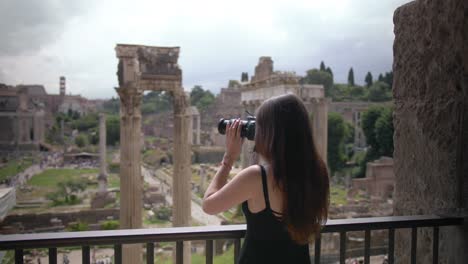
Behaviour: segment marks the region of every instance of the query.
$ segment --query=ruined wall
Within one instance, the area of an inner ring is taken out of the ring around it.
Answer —
[[[396,179],[394,215],[429,214],[446,214],[466,212],[468,201],[467,175],[468,167],[468,89],[467,81],[468,56],[466,48],[467,8],[465,0],[426,0],[411,2],[397,9],[394,15],[395,33],[393,70],[394,74],[393,94],[395,101],[394,124],[395,129],[394,140],[395,144],[394,159]],[[467,224],[463,227],[451,227],[441,228],[439,254],[441,263],[468,263],[467,249],[468,247]],[[432,263],[432,229],[418,229],[418,263]],[[397,263],[409,263],[410,233],[406,230],[397,232],[396,254]]]

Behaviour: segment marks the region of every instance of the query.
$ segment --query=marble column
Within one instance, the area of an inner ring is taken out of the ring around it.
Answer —
[[[252,141],[245,139],[244,143],[242,147],[241,160],[242,168],[245,168],[256,163],[257,161],[253,155],[254,141]],[[252,114],[255,114],[256,108],[261,104],[249,103],[245,105],[245,109]],[[247,114],[243,114],[245,115],[241,118],[243,119],[247,119]]]
[[[106,118],[105,114],[101,113],[99,115],[99,143],[100,165],[100,172],[98,178],[98,186],[99,184],[98,192],[102,193],[106,193],[107,191],[107,171],[106,166],[107,168],[106,159]]]
[[[200,135],[201,131],[200,132],[201,126],[201,121],[200,114],[199,114],[196,116],[197,120],[196,137],[196,143],[197,145],[201,145]]]
[[[314,140],[318,154],[319,154],[325,163],[327,163],[327,152],[328,130],[328,98],[313,98],[310,105],[312,117],[312,129]]]
[[[192,132],[193,131],[190,120],[192,116],[188,114],[186,110],[190,104],[189,102],[189,98],[182,88],[173,92],[174,98],[174,166],[172,190],[173,200],[173,226],[175,227],[190,226],[191,214],[191,190],[190,186],[191,178],[191,145],[189,141],[189,135],[188,131]],[[184,259],[183,263],[190,263],[190,242],[184,242]]]
[[[35,144],[39,144],[41,140],[40,139],[40,116],[38,112],[35,112],[33,116],[33,143]]]
[[[199,175],[200,177],[200,192],[203,193],[205,192],[206,176],[206,169],[205,165],[201,164],[200,165]]]
[[[188,137],[188,141],[192,146],[194,142],[193,135],[194,131],[193,126],[193,120],[194,116],[189,107],[185,110],[187,116],[189,116],[188,125],[188,131],[187,129]]]
[[[120,228],[125,229],[133,229],[142,227],[142,188],[143,184],[141,172],[141,159],[140,148],[141,112],[140,108],[142,93],[137,87],[122,87],[116,89],[119,95],[121,104],[120,105]],[[122,259],[124,264],[133,263],[142,263],[142,256],[141,245],[137,244],[123,245]]]

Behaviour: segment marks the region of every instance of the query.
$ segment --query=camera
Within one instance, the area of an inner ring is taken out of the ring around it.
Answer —
[[[241,120],[240,123],[242,124],[241,129],[241,137],[253,141],[255,136],[255,125],[256,119],[253,115],[248,115],[246,120]],[[227,119],[221,118],[218,124],[218,132],[224,136],[226,132],[226,128],[228,124],[232,124],[236,119]]]

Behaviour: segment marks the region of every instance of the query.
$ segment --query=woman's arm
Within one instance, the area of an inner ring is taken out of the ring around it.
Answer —
[[[222,164],[207,189],[204,196],[203,203],[203,210],[209,214],[215,214],[226,210],[246,200],[250,197],[251,193],[249,181],[253,179],[247,175],[250,175],[254,169],[248,168],[242,171],[237,175],[227,184],[226,184],[229,173],[235,160],[237,160],[240,154],[243,140],[240,136],[241,127],[240,120],[238,119],[232,124],[228,124],[226,130],[226,152],[223,158]]]

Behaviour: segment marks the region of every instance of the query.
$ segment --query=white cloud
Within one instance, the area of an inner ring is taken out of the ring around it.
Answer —
[[[117,63],[114,48],[117,43],[128,43],[161,46],[181,46],[179,62],[183,71],[184,85],[187,90],[197,83],[214,91],[227,84],[229,79],[239,79],[241,72],[248,71],[251,76],[259,56],[272,56],[277,70],[294,70],[299,74],[312,67],[317,67],[322,59],[334,70],[336,81],[345,81],[349,67],[354,66],[357,82],[361,81],[369,69],[375,74],[391,69],[392,59],[393,29],[392,17],[394,9],[408,0],[380,1],[364,0],[360,1],[340,0],[316,1],[190,1],[118,1],[104,0],[97,2],[83,2],[73,13],[55,1],[47,0],[37,7],[42,15],[33,20],[34,11],[24,13],[19,9],[10,8],[19,21],[31,20],[42,27],[24,26],[15,26],[35,33],[16,38],[24,42],[30,38],[27,48],[20,46],[13,49],[11,43],[6,46],[0,43],[0,62],[9,83],[43,83],[52,94],[58,91],[58,79],[60,75],[66,75],[68,91],[93,98],[116,96],[113,87],[117,85],[116,71]],[[4,24],[4,17],[0,16],[0,24]]]

